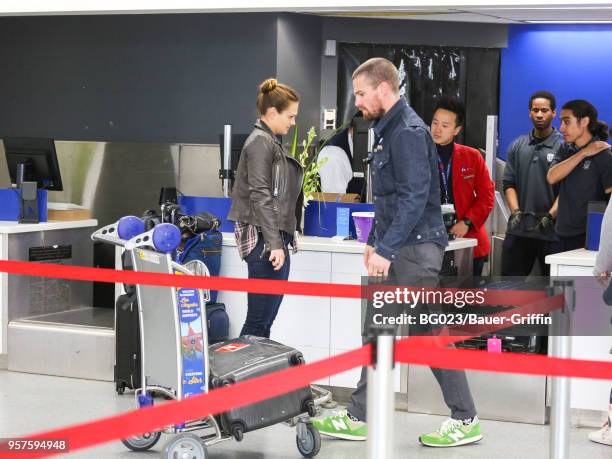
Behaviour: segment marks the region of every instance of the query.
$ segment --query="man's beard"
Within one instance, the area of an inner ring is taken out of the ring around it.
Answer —
[[[362,108],[362,112],[365,120],[374,120],[382,118],[384,114],[384,110],[380,107],[375,111],[370,111],[364,112]]]

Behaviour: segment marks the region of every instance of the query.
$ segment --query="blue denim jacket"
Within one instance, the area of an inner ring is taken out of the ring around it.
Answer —
[[[391,261],[395,259],[397,253],[403,246],[433,242],[445,248],[449,243],[441,215],[438,173],[437,151],[427,126],[402,97],[384,116],[373,124],[375,143],[371,161],[373,198],[375,206],[375,226],[368,244],[374,246],[376,253]]]

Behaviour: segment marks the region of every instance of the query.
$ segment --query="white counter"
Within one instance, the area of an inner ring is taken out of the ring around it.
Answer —
[[[299,349],[309,362],[329,357],[361,346],[361,299],[354,299],[286,295],[272,328],[271,338]],[[305,236],[298,239],[299,252],[291,255],[290,281],[361,285],[361,278],[367,275],[362,259],[365,244],[353,240],[336,242],[328,238]],[[245,320],[247,308],[247,293],[223,291],[219,293],[218,301],[225,303],[230,319],[230,337],[238,336]],[[239,258],[233,233],[224,233],[220,276],[247,278],[247,264]],[[361,370],[357,368],[319,381],[320,384],[344,387],[355,387]],[[460,239],[451,242],[446,251],[468,252],[470,260],[472,249],[478,242],[474,239]],[[400,372],[396,371],[396,389],[400,393]]]
[[[365,243],[358,242],[357,240],[351,240],[337,241],[327,237],[305,236],[300,236],[298,240],[298,246],[300,251],[315,251],[341,253],[363,254]],[[477,240],[470,238],[460,238],[449,242],[449,246],[447,246],[446,251],[451,251],[474,247],[477,245]],[[223,233],[223,245],[229,247],[236,246],[235,238],[233,233]]]
[[[11,260],[28,261],[28,250],[30,246],[72,245],[76,233],[81,233],[80,229],[95,227],[99,224],[94,218],[89,220],[65,221],[53,221],[34,224],[20,224],[15,221],[0,221],[0,260]],[[16,304],[28,302],[25,297],[29,298],[29,281],[23,276],[14,276],[10,279],[7,273],[0,273],[0,354],[5,354],[7,350],[7,329],[8,323],[13,317],[13,312],[23,310],[25,304]],[[81,234],[77,237],[81,240],[75,245],[72,256],[78,265],[83,259],[91,267],[93,255],[92,244],[90,240],[83,242],[83,238],[87,236]],[[14,290],[20,292],[17,296],[13,293],[9,294],[9,290]],[[11,297],[11,304],[8,303]]]
[[[578,277],[576,283],[576,308],[574,314],[579,317],[575,320],[583,323],[594,322],[610,328],[610,334],[606,336],[571,336],[571,357],[579,359],[609,361],[611,358],[610,351],[612,347],[612,307],[604,306],[602,298],[603,288],[592,278],[597,252],[584,249],[578,249],[570,251],[547,256],[546,263],[551,265],[551,277],[559,276],[564,277]],[[571,407],[575,409],[582,409],[602,411],[608,407],[611,381],[574,378],[571,383]]]
[[[69,229],[74,228],[93,227],[99,225],[96,219],[88,219],[87,220],[65,221],[51,221],[32,224],[20,224],[15,221],[0,221],[0,234],[9,234],[57,230]]]
[[[581,266],[593,268],[595,264],[596,257],[598,252],[584,249],[577,249],[575,250],[549,255],[545,259],[546,263],[552,266],[566,265],[569,266]],[[592,276],[592,269],[591,274]]]

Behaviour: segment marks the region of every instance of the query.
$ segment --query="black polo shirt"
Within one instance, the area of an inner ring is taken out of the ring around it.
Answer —
[[[558,212],[556,227],[557,234],[563,237],[577,236],[586,233],[588,201],[607,201],[610,197],[604,191],[612,187],[612,151],[608,149],[598,154],[584,159],[560,182]],[[553,160],[551,167],[569,158],[580,149],[573,144],[564,144],[560,149]]]

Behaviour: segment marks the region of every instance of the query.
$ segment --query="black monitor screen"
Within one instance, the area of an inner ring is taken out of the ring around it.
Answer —
[[[366,173],[367,169],[367,165],[366,161],[368,157],[368,133],[371,123],[371,122],[362,118],[357,118],[355,121],[355,127],[353,135],[353,172],[359,172]]]
[[[38,188],[56,191],[62,191],[63,187],[54,143],[53,139],[43,138],[28,138],[6,137],[3,140],[8,169],[12,183],[17,183],[17,170],[19,164],[25,164],[23,180],[28,181],[37,182]]]

